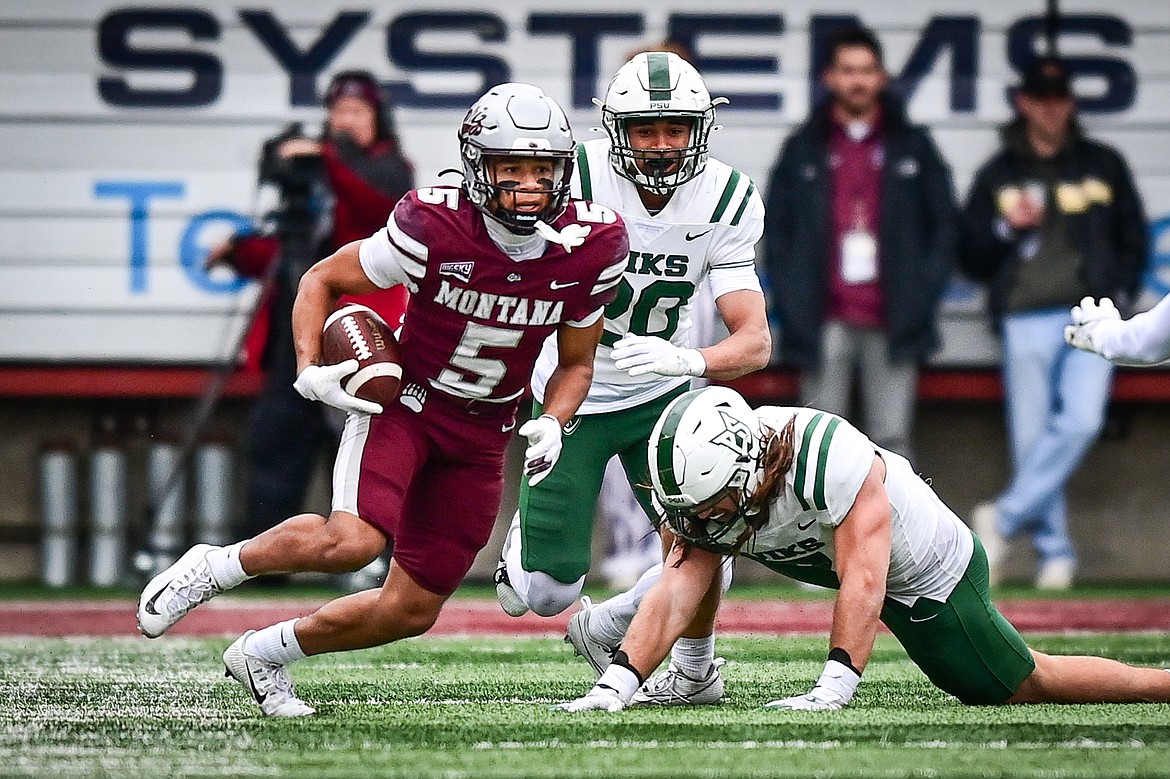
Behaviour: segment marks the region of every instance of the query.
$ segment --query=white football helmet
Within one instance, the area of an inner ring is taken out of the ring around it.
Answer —
[[[676,535],[701,548],[722,552],[730,551],[747,528],[748,508],[760,478],[763,447],[761,424],[756,414],[738,393],[726,387],[712,386],[682,394],[665,408],[650,436],[648,452],[652,487],[666,514],[667,524]],[[735,511],[716,517],[699,517],[731,494],[735,499]]]
[[[537,221],[552,223],[563,213],[567,205],[575,150],[575,142],[568,119],[559,105],[535,86],[521,83],[505,83],[492,88],[473,104],[465,116],[458,134],[466,194],[473,204],[489,217],[500,222],[514,232],[528,234],[533,232]],[[552,159],[554,176],[540,193],[550,195],[549,204],[539,212],[519,212],[504,208],[499,193],[514,186],[514,182],[494,182],[486,158],[493,156],[517,156]]]
[[[664,195],[698,175],[704,168],[708,157],[709,137],[715,126],[715,106],[729,102],[723,97],[712,100],[701,76],[692,65],[672,52],[648,52],[638,54],[621,67],[610,82],[603,102],[594,100],[601,108],[604,128],[610,139],[610,164],[619,175],[656,194]],[[687,120],[691,125],[689,144],[685,148],[669,153],[635,150],[630,143],[628,125],[633,122],[663,118]]]

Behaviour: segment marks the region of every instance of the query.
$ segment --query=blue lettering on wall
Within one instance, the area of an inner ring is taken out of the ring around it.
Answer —
[[[195,41],[215,41],[220,37],[220,24],[214,16],[205,11],[194,9],[150,9],[114,10],[99,22],[97,33],[99,54],[106,65],[129,70],[189,73],[191,80],[190,86],[176,89],[142,89],[132,87],[123,76],[104,76],[97,78],[98,93],[104,101],[114,106],[138,108],[149,107],[192,107],[209,105],[219,99],[223,78],[222,65],[214,55],[189,49],[143,48],[132,46],[130,40],[133,33],[139,29],[178,30],[186,33]]]
[[[391,62],[406,71],[471,71],[480,74],[480,85],[470,91],[461,93],[422,93],[409,83],[394,83],[390,87],[393,98],[399,105],[434,108],[466,108],[491,86],[511,80],[511,69],[503,59],[492,55],[468,52],[437,53],[420,51],[417,46],[417,39],[425,33],[437,30],[470,30],[483,42],[500,42],[506,39],[506,27],[501,17],[486,13],[444,13],[418,12],[401,14],[390,25],[387,31],[387,49]]]
[[[1145,286],[1163,296],[1170,294],[1170,216],[1165,216],[1152,222],[1150,226],[1150,264],[1143,279]]]
[[[1100,56],[1062,55],[1072,74],[1074,81],[1079,77],[1094,77],[1105,82],[1106,88],[1100,95],[1089,97],[1078,97],[1078,109],[1084,113],[1110,113],[1124,111],[1131,107],[1136,99],[1137,77],[1130,63],[1120,58]],[[1105,43],[1116,46],[1132,46],[1132,28],[1123,20],[1114,16],[1090,14],[1068,14],[1061,16],[1058,26],[1058,36],[1064,34],[1096,37]],[[1043,52],[1039,45],[1043,38],[1044,21],[1042,17],[1025,17],[1008,28],[1008,60],[1015,69],[1022,72],[1033,58]],[[1009,86],[1007,92],[1010,103],[1013,89]]]
[[[237,212],[226,210],[213,210],[195,215],[188,224],[181,237],[179,249],[180,264],[187,276],[198,289],[213,294],[231,294],[237,292],[248,284],[247,279],[236,278],[225,281],[218,281],[210,277],[204,267],[204,262],[209,252],[208,248],[201,245],[198,240],[204,228],[217,223],[228,222],[237,232],[251,227],[251,219]]]
[[[284,27],[269,10],[241,10],[238,15],[290,76],[289,101],[292,106],[309,106],[317,104],[316,78],[336,57],[340,51],[368,21],[369,11],[348,11],[340,13],[329,23],[319,37],[304,50],[299,49]]]
[[[184,197],[185,185],[179,181],[162,181],[158,182],[138,181],[99,180],[94,184],[94,196],[99,199],[125,198],[130,203],[130,289],[133,294],[144,294],[147,289],[148,243],[148,227],[150,203],[153,198],[167,198],[172,199]]]
[[[781,34],[786,26],[780,14],[704,15],[673,14],[669,20],[668,37],[679,42],[695,53],[693,65],[705,76],[720,73],[751,74],[773,74],[779,71],[779,59],[772,56],[699,56],[698,39],[705,34],[737,34],[748,35]],[[782,106],[782,96],[775,93],[724,93],[731,105],[743,110],[779,110]]]
[[[606,35],[637,35],[643,32],[643,20],[641,14],[551,14],[533,13],[528,22],[528,32],[534,35],[567,35],[571,41],[571,70],[570,75],[572,106],[577,109],[587,109],[591,107],[591,101],[598,93],[599,59],[599,40]]]

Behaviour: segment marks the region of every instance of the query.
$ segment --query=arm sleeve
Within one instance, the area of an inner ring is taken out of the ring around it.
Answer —
[[[764,206],[759,194],[753,189],[748,199],[745,210],[737,224],[716,226],[719,234],[712,247],[709,274],[710,288],[715,299],[730,292],[741,290],[763,291],[755,267],[756,246],[762,236],[764,225]]]
[[[838,525],[850,510],[862,485],[872,466],[875,448],[868,438],[847,421],[833,414],[805,410],[811,416],[803,426],[798,424],[797,433],[800,444],[796,458],[793,490],[802,505],[819,512],[819,521],[830,526]]]
[[[1120,365],[1137,366],[1155,365],[1170,360],[1170,295],[1166,295],[1155,307],[1128,320],[1106,320],[1094,323],[1093,343],[1099,353],[1111,361]]]
[[[425,244],[402,229],[401,223],[416,224],[419,216],[413,213],[416,209],[410,197],[402,199],[389,216],[386,226],[362,241],[359,251],[360,261],[363,269],[372,282],[382,288],[388,288],[397,284],[405,284],[412,293],[417,292],[419,282],[425,275],[428,250]]]

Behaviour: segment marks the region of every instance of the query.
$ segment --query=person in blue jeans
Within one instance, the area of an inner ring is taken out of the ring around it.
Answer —
[[[1067,589],[1073,582],[1078,560],[1069,532],[1065,487],[1102,428],[1111,391],[1113,364],[1066,344],[1063,328],[1070,324],[1069,308],[1086,296],[1110,297],[1125,309],[1133,298],[1148,261],[1147,228],[1142,205],[1126,163],[1116,150],[1084,137],[1076,120],[1076,101],[1065,62],[1042,56],[1028,66],[1014,96],[1017,117],[1002,129],[1002,147],[977,173],[964,211],[960,265],[968,276],[989,283],[991,316],[1001,333],[1006,413],[1013,471],[1009,485],[994,501],[976,507],[971,522],[985,544],[993,583],[997,580],[1007,539],[1030,532],[1038,559],[1036,586],[1046,589]]]

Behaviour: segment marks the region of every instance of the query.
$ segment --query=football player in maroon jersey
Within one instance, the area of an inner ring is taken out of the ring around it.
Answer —
[[[383,587],[338,598],[307,617],[244,633],[223,655],[228,674],[247,687],[267,716],[307,716],[315,711],[295,695],[286,665],[308,655],[376,646],[427,632],[489,538],[501,499],[505,448],[516,423],[517,408],[543,341],[555,333],[561,359],[545,393],[544,415],[519,428],[528,441],[524,471],[535,483],[557,463],[562,427],[571,419],[589,388],[604,306],[613,299],[627,260],[628,242],[624,224],[611,209],[568,197],[575,145],[567,119],[557,103],[529,84],[503,84],[488,91],[469,111],[459,132],[463,187],[434,187],[412,191],[397,204],[384,229],[323,259],[303,276],[292,316],[300,370],[295,387],[305,396],[350,411],[334,465],[332,515],[301,514],[256,537],[228,547],[195,546],[143,590],[137,617],[146,636],[157,637],[194,607],[256,575],[299,571],[350,572],[370,562],[392,541],[393,559]],[[362,294],[401,282],[413,297],[400,339],[403,374],[401,397],[385,408],[346,394],[338,382],[354,365],[319,365],[322,326],[340,294]]]

